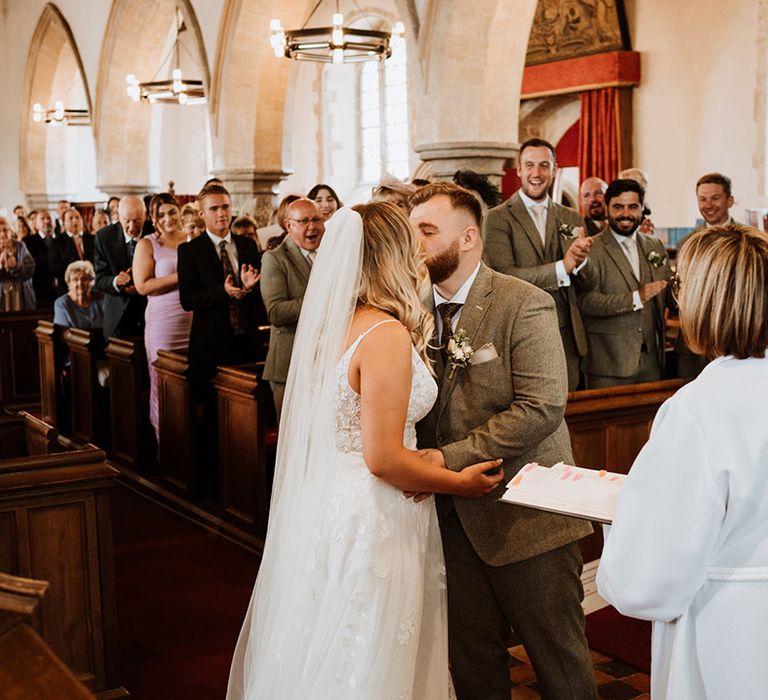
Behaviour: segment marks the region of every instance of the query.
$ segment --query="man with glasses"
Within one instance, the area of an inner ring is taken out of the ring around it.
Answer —
[[[315,202],[305,197],[291,203],[286,212],[285,227],[288,235],[278,247],[263,254],[262,263],[261,291],[270,323],[270,342],[263,377],[270,382],[279,421],[296,328],[313,261],[325,230],[324,221]]]

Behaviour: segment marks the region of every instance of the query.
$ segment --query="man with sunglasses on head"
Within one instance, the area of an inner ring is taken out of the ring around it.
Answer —
[[[261,291],[270,323],[270,342],[263,377],[270,382],[279,421],[297,323],[313,262],[325,230],[324,221],[315,202],[305,197],[291,203],[286,212],[285,227],[288,235],[276,249],[265,252],[262,259],[261,278]]]

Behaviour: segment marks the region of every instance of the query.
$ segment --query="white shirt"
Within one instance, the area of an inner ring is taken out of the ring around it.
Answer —
[[[637,240],[637,231],[635,231],[629,236],[624,236],[616,233],[613,229],[609,227],[609,230],[614,237],[623,253],[630,263],[631,268],[632,266],[632,262],[629,256],[629,253],[623,242],[628,239],[633,240],[638,254],[638,259],[639,261],[640,249]],[[633,310],[638,310],[642,309],[644,305],[641,300],[639,291],[635,290],[632,294]]]
[[[206,233],[215,247],[216,253],[220,258],[220,245],[223,240],[226,244],[226,249],[233,269],[235,284],[240,285],[239,270],[239,264],[237,254],[237,250],[234,241],[230,232],[229,231],[225,237],[220,237],[206,230]]]
[[[653,621],[651,696],[654,700],[763,700],[766,696],[764,669],[768,651],[768,503],[768,442],[765,427],[768,422],[768,359],[724,357],[712,361],[699,376],[666,401],[656,415],[649,440],[636,458],[623,488],[598,569],[597,584],[600,594],[623,614]]]
[[[451,299],[444,299],[437,290],[436,286],[433,285],[433,292],[435,308],[440,304],[445,303],[455,303],[463,305],[466,301],[470,289],[475,280],[480,268],[480,262],[472,273]],[[442,336],[442,319],[440,314],[436,312],[436,330],[438,339]],[[461,313],[460,307],[452,317],[452,329],[455,330]]]
[[[546,230],[546,226],[551,200],[548,194],[544,201],[538,202],[527,196],[521,188],[518,193],[527,210],[528,214],[535,223],[535,218],[531,211],[532,206],[544,206],[544,226]],[[565,287],[570,286],[571,282],[569,274],[565,270],[563,259],[555,262],[556,275],[559,287]],[[572,271],[577,275],[581,269],[588,263],[588,257]]]

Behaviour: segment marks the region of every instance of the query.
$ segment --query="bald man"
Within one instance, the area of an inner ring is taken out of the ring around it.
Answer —
[[[142,199],[132,195],[121,198],[118,208],[118,221],[97,232],[94,249],[95,287],[105,294],[104,327],[104,334],[107,339],[111,336],[121,337],[142,336],[144,331],[144,313],[146,306],[146,298],[138,294],[134,285],[132,275],[132,267],[133,255],[146,218],[146,212]]]
[[[597,177],[589,177],[582,182],[579,191],[579,208],[585,222],[585,229],[588,236],[593,236],[606,230],[608,225],[607,218],[607,211],[605,203],[604,194],[607,188],[607,182]]]

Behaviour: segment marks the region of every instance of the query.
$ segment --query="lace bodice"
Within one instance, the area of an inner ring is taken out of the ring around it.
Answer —
[[[355,340],[346,351],[338,363],[336,370],[335,413],[335,444],[339,451],[349,453],[362,451],[361,438],[361,397],[350,387],[348,379],[349,364],[356,349],[365,336],[381,324],[394,321],[383,321],[373,326]],[[437,397],[437,385],[431,374],[416,350],[412,348],[412,381],[403,439],[403,444],[410,449],[416,448],[416,433],[415,424],[429,413]]]

